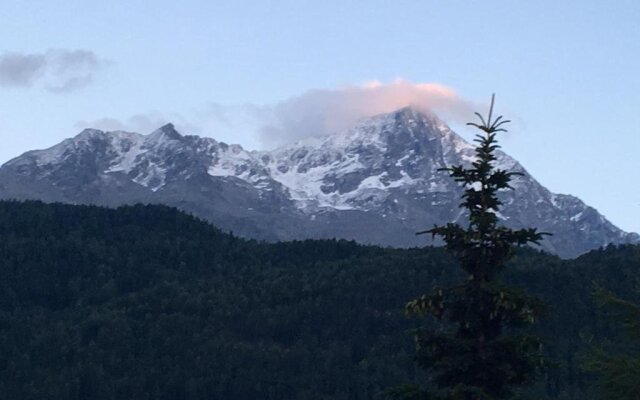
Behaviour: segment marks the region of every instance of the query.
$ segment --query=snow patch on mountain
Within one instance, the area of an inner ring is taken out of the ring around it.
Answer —
[[[143,145],[145,142],[145,137],[139,134],[120,131],[111,132],[110,138],[111,140],[111,145],[114,154],[112,162],[105,171],[105,173],[116,172],[123,172],[128,173],[133,169],[140,154],[144,153]]]

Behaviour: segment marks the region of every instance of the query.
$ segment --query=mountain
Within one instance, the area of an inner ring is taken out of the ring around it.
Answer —
[[[438,168],[473,161],[473,147],[434,115],[407,108],[363,120],[349,130],[323,137],[311,137],[271,151],[250,151],[209,138],[180,134],[170,123],[148,135],[119,131],[111,132],[89,129],[48,149],[29,151],[0,167],[0,198],[27,199],[113,206],[138,202],[167,204],[194,214],[238,235],[271,241],[310,238],[348,238],[364,243],[402,247],[424,245],[430,239],[415,236],[415,232],[436,224],[454,221],[465,222],[458,205],[462,189]],[[513,181],[516,190],[502,193],[504,206],[499,215],[506,225],[513,227],[535,227],[554,234],[543,243],[543,248],[564,257],[572,257],[610,243],[639,242],[639,235],[622,231],[576,197],[552,193],[535,180],[515,159],[500,151],[497,167],[524,174]]]

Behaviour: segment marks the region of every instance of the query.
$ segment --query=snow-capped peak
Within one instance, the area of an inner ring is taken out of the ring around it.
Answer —
[[[239,230],[252,238],[257,231],[269,233],[272,224],[282,222],[272,233],[279,239],[337,236],[385,245],[419,245],[413,232],[435,223],[462,222],[465,214],[457,207],[462,189],[440,168],[469,163],[475,159],[475,148],[432,114],[407,107],[394,112],[363,119],[349,129],[326,136],[307,138],[272,151],[250,151],[209,138],[181,135],[170,123],[147,135],[121,131],[106,132],[90,128],[48,149],[27,152],[3,165],[0,175],[0,195],[4,198],[36,198],[50,201],[103,202],[152,201],[177,206],[214,221],[225,229]],[[502,152],[497,152],[496,167],[523,173],[511,182],[518,190],[501,192],[504,207],[500,209],[499,219],[514,227],[536,226],[555,235],[544,243],[545,249],[571,256],[608,242],[638,241],[638,236],[619,230],[593,209],[573,197],[553,194],[532,178],[517,161]],[[263,216],[262,223],[250,219],[259,214]]]
[[[169,140],[179,140],[184,137],[177,131],[172,123],[168,123],[149,134],[147,139],[156,141]]]
[[[461,161],[461,151],[473,151],[472,147],[454,133],[441,121],[433,115],[422,113],[409,106],[392,113],[378,115],[359,121],[353,128],[323,137],[308,138],[275,150],[269,154],[267,168],[273,178],[289,189],[292,198],[304,208],[312,206],[345,209],[367,208],[385,201],[393,190],[413,190],[419,186],[426,186],[432,190],[446,190],[447,186],[432,182],[439,174],[437,170],[452,163]]]

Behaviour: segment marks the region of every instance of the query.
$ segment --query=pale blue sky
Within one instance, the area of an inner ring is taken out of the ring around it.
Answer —
[[[81,126],[107,118],[120,120],[127,126],[149,126],[171,118],[191,131],[251,147],[270,145],[258,140],[251,124],[215,122],[216,109],[244,104],[271,105],[313,89],[334,89],[376,80],[386,84],[398,78],[417,83],[437,83],[453,89],[465,98],[480,102],[496,91],[499,110],[515,121],[510,134],[502,142],[504,150],[519,160],[539,181],[553,191],[577,195],[623,229],[640,231],[640,2],[636,1],[280,1],[1,1],[0,8],[0,55],[8,60],[0,74],[0,162],[30,149],[47,147],[78,132]],[[35,72],[25,78],[15,70],[30,55],[36,57]],[[83,56],[71,51],[88,50]]]

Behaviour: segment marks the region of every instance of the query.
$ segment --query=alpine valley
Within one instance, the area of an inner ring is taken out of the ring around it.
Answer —
[[[37,199],[49,202],[114,206],[142,202],[174,206],[211,222],[223,230],[242,236],[269,241],[336,237],[385,246],[406,247],[430,244],[430,239],[415,235],[416,231],[447,222],[464,222],[465,216],[458,207],[462,189],[439,168],[473,162],[474,148],[434,115],[407,107],[388,114],[379,115],[361,121],[350,129],[324,137],[311,137],[271,151],[248,151],[237,145],[220,142],[212,138],[179,134],[170,123],[147,135],[121,131],[106,132],[90,128],[48,149],[30,151],[4,164],[0,169],[0,199]],[[573,257],[604,245],[640,242],[640,235],[623,231],[575,196],[552,193],[539,183],[516,160],[499,151],[497,167],[522,174],[511,182],[516,190],[502,193],[503,208],[497,216],[509,227],[534,227],[553,234],[542,243],[543,249],[564,257]]]

